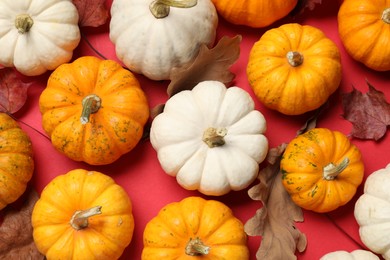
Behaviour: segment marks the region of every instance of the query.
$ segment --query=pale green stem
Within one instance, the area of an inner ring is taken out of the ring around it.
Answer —
[[[159,18],[158,19],[166,17],[169,15],[170,7],[183,8],[190,8],[196,5],[197,5],[197,0],[155,0],[150,4],[149,8],[155,18]]]

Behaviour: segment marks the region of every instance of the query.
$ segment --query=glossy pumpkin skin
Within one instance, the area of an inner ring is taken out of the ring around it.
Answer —
[[[299,206],[305,209],[317,212],[329,212],[349,202],[355,194],[358,186],[362,183],[364,172],[364,167],[359,149],[353,144],[349,140],[343,133],[323,128],[314,128],[298,136],[291,141],[286,148],[281,160],[280,166],[282,173],[282,182],[284,186],[294,202]]]
[[[137,145],[143,134],[143,128],[149,117],[149,109],[147,99],[137,80],[132,73],[125,69],[117,62],[109,60],[103,60],[90,56],[78,58],[72,63],[60,65],[49,77],[46,89],[42,92],[39,102],[43,127],[50,137],[53,145],[59,151],[75,161],[84,161],[92,165],[100,165],[112,163],[122,155],[130,151]],[[84,102],[89,95],[100,98],[100,104],[93,99],[91,100],[91,109],[98,109],[82,120],[82,113],[87,107]]]
[[[386,71],[390,70],[390,46],[389,42],[390,36],[390,0],[345,0],[340,7],[338,14],[338,27],[339,35],[345,49],[352,58],[362,63],[369,68],[378,71]]]
[[[198,197],[188,197],[179,202],[171,203],[162,208],[156,217],[149,221],[145,228],[143,237],[144,247],[141,260],[172,259],[178,259],[182,260],[189,259],[218,259],[241,260],[249,259],[249,251],[246,244],[247,238],[241,221],[236,218],[228,207],[219,201],[212,200],[208,200]],[[190,255],[195,253],[190,246],[187,248],[189,241],[196,241],[197,237],[202,243],[201,249],[208,247],[207,254]]]
[[[298,115],[316,109],[326,102],[330,95],[336,91],[341,81],[342,73],[339,49],[332,40],[326,37],[323,32],[312,26],[290,23],[266,31],[259,40],[254,45],[251,50],[247,67],[247,74],[249,82],[255,94],[264,106],[287,115]]]
[[[37,249],[49,259],[118,259],[131,241],[134,228],[134,221],[132,213],[132,204],[125,190],[110,177],[100,172],[75,169],[65,174],[55,177],[42,191],[40,199],[36,202],[32,214],[33,236]],[[101,206],[101,213],[87,217],[87,226],[82,218],[74,217],[76,212],[93,208]],[[73,219],[79,219],[79,223]]]
[[[265,27],[286,16],[291,12],[296,5],[298,1],[296,0],[276,0],[272,1],[264,0],[237,0],[233,1],[229,0],[212,0],[216,8],[218,13],[225,19],[229,22],[235,24],[248,26],[252,27],[257,28]]]
[[[9,204],[15,201],[25,192],[27,184],[30,180],[33,174],[34,169],[33,150],[31,141],[29,137],[20,127],[17,122],[8,115],[4,113],[0,113],[0,210],[7,206]]]

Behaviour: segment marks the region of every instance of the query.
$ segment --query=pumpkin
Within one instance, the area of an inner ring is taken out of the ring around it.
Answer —
[[[179,67],[183,66],[194,59],[198,53],[201,45],[212,46],[215,40],[218,17],[214,6],[211,0],[158,0],[154,1],[136,0],[114,0],[112,4],[109,37],[114,44],[117,57],[121,61],[133,72],[142,74],[153,80],[161,80],[170,79],[170,72],[173,67]]]
[[[382,255],[384,259],[390,259],[390,243],[389,239],[390,231],[389,227],[390,223],[389,219],[390,205],[390,193],[389,189],[390,181],[390,164],[385,167],[371,173],[367,178],[365,182],[363,194],[358,199],[355,204],[354,215],[359,227],[359,234],[362,242],[372,251]]]
[[[389,43],[390,33],[390,1],[386,0],[379,1],[373,0],[345,0],[341,5],[338,14],[338,32],[343,45],[348,54],[355,60],[362,63],[369,68],[378,71],[390,71],[390,47]]]
[[[289,23],[266,31],[261,37],[253,46],[251,50],[247,66],[247,74],[249,82],[257,98],[261,101],[264,106],[287,115],[298,115],[316,109],[325,103],[331,94],[335,92],[341,81],[342,74],[339,49],[332,40],[326,37],[322,31],[312,26],[293,23]]]
[[[263,161],[268,151],[268,141],[264,134],[266,130],[266,122],[264,116],[258,111],[254,109],[254,103],[250,95],[244,90],[238,87],[226,88],[223,83],[216,81],[203,81],[190,90],[183,91],[174,95],[166,102],[163,112],[155,117],[151,124],[150,139],[152,146],[157,152],[158,159],[164,171],[168,174],[175,177],[181,186],[189,190],[197,190],[203,194],[218,196],[225,194],[232,190],[242,190],[252,183],[257,176],[259,168],[259,163]]]
[[[229,22],[234,24],[247,26],[256,28],[265,27],[286,16],[292,11],[297,4],[298,0],[276,0],[272,1],[264,0],[237,0],[233,1],[227,0],[212,0],[216,8],[218,13],[225,19]]]
[[[110,60],[103,60],[90,56],[79,58],[71,63],[62,64],[49,77],[46,89],[40,94],[39,105],[42,116],[42,124],[44,129],[50,137],[53,145],[57,150],[76,161],[83,161],[93,165],[99,165],[112,163],[122,155],[130,151],[137,145],[143,134],[143,128],[149,117],[149,106],[145,95],[138,81],[131,72],[121,67],[118,62]]]
[[[377,256],[371,252],[366,250],[355,250],[351,252],[349,252],[342,250],[337,251],[331,252],[321,257],[320,260],[380,260],[378,256]]]
[[[17,200],[25,191],[28,183],[33,175],[34,167],[33,153],[32,144],[30,139],[26,132],[23,131],[15,120],[5,113],[0,113],[0,210],[4,208],[9,204]]]
[[[282,174],[282,182],[284,186],[294,202],[302,208],[318,212],[329,212],[349,202],[355,194],[358,186],[361,184],[364,173],[364,166],[359,149],[353,144],[349,140],[343,133],[325,128],[314,128],[294,138],[287,146],[281,158],[280,167]]]
[[[196,196],[186,198],[178,202],[174,202],[167,205],[160,210],[157,216],[150,220],[147,224],[144,231],[143,238],[144,247],[142,253],[141,260],[172,259],[218,259],[241,260],[249,259],[249,251],[247,247],[247,237],[244,231],[242,222],[234,216],[232,210],[227,206],[221,202],[214,200],[206,200]]]
[[[79,14],[71,0],[35,0],[25,1],[3,0],[0,3],[0,64],[9,67],[14,67],[23,74],[29,76],[33,76],[42,74],[48,70],[53,70],[61,64],[67,62],[72,58],[73,50],[78,46],[80,39],[80,33],[78,25]]]
[[[110,177],[100,172],[76,169],[64,174],[58,175],[45,186],[33,209],[32,215],[33,237],[38,250],[49,259],[118,259],[132,240],[134,225],[131,201],[125,190]]]

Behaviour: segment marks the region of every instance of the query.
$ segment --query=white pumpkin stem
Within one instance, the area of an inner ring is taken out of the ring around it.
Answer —
[[[149,8],[152,13],[154,17],[158,19],[166,17],[169,15],[170,7],[183,8],[189,8],[194,6],[197,5],[197,0],[155,0],[150,4]]]
[[[227,133],[227,129],[223,127],[221,128],[208,127],[204,132],[202,141],[203,140],[210,148],[217,147],[224,145],[225,143],[224,137],[225,137]]]
[[[199,256],[206,255],[209,253],[210,247],[205,245],[198,237],[194,239],[190,238],[189,242],[187,244],[185,249],[185,253],[190,256]]]
[[[84,124],[88,123],[89,121],[90,115],[97,112],[100,109],[101,105],[101,101],[100,97],[94,94],[93,94],[86,96],[82,101],[82,108],[83,106],[82,113],[80,119],[81,123]]]
[[[329,164],[323,168],[323,178],[326,180],[334,180],[349,164],[349,158],[347,157],[345,157],[341,163],[337,165],[336,165],[332,163]]]
[[[16,16],[15,21],[15,26],[20,34],[23,34],[29,31],[33,25],[34,23],[34,22],[30,15],[26,14],[20,14]]]
[[[388,8],[384,10],[382,14],[382,18],[381,16],[382,19],[385,23],[390,24],[390,8]]]
[[[300,52],[296,51],[289,51],[286,55],[286,57],[288,61],[291,66],[296,67],[302,64],[303,62],[304,57],[303,56]]]
[[[85,210],[80,210],[75,212],[72,217],[70,221],[70,224],[74,229],[79,230],[83,229],[87,227],[88,227],[89,221],[88,223],[88,218],[101,214],[101,206],[95,206],[95,207]]]

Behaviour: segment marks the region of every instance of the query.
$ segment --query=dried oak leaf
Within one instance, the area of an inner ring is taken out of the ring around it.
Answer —
[[[299,222],[303,221],[303,211],[291,199],[289,195],[283,186],[281,174],[279,165],[281,157],[287,144],[284,144],[278,147],[270,149],[267,159],[268,166],[261,170],[258,177],[260,183],[249,189],[248,194],[254,200],[261,201],[262,207],[256,211],[255,215],[245,223],[245,232],[251,236],[261,236],[262,240],[259,248],[256,254],[257,259],[281,259],[285,260],[296,259],[295,251],[303,252],[306,248],[307,242],[306,236],[295,227],[294,222]]]
[[[306,9],[313,11],[317,4],[321,4],[322,2],[322,0],[298,0],[298,1],[295,7],[291,12],[290,15],[294,16],[302,14]]]
[[[30,83],[26,83],[21,80],[16,71],[12,68],[4,68],[0,70],[0,112],[4,112],[12,114],[20,110],[26,102],[27,98],[28,87],[32,84]]]
[[[240,44],[242,39],[242,35],[237,35],[232,38],[225,36],[220,39],[214,48],[209,49],[205,44],[201,45],[198,55],[189,63],[182,66],[173,68],[171,72],[170,83],[167,88],[168,99],[175,94],[184,90],[190,90],[202,81],[211,80],[219,81],[227,85],[235,78],[235,74],[228,69],[236,62],[240,54]],[[159,104],[151,110],[151,117],[153,118],[164,110],[164,104]]]
[[[73,0],[73,2],[77,9],[79,14],[79,25],[82,27],[97,27],[102,25],[105,24],[109,16],[109,12],[105,5],[106,1],[107,0]]]
[[[38,195],[35,190],[29,189],[23,196],[24,202],[20,209],[16,209],[9,205],[2,211],[3,220],[0,226],[0,259],[20,259],[41,260],[46,258],[37,250],[32,235],[33,229],[31,223],[31,216],[34,205],[38,199]]]
[[[384,93],[375,89],[368,81],[367,83],[369,88],[368,92],[364,94],[358,90],[354,88],[351,92],[342,94],[343,117],[352,123],[353,127],[351,132],[351,136],[362,139],[372,139],[376,141],[382,138],[385,134],[390,123],[390,105],[386,100]]]

